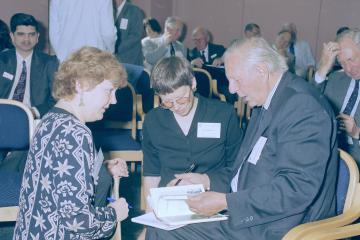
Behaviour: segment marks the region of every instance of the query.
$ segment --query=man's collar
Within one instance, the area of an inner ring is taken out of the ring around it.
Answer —
[[[24,59],[27,63],[28,62],[31,60],[33,53],[33,49],[31,52],[28,56],[24,58],[21,54],[20,56],[20,54],[16,49],[16,54],[17,60],[21,61],[21,63]]]
[[[274,86],[267,97],[267,98],[263,106],[263,108],[267,110],[269,107],[272,99],[280,82],[284,73],[282,73]]]

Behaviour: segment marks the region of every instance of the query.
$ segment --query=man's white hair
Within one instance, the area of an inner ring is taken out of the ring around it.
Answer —
[[[260,37],[254,37],[249,39],[245,38],[238,39],[234,40],[226,51],[224,55],[224,60],[231,54],[236,52],[240,53],[243,60],[245,69],[250,69],[256,65],[260,63],[266,64],[270,73],[277,72],[284,72],[288,70],[288,66],[284,57],[280,55],[277,51],[272,48],[266,40]]]

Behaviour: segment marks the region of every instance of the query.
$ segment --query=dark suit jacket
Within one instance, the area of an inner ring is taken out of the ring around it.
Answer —
[[[221,45],[210,43],[208,43],[208,52],[209,56],[208,57],[208,61],[204,63],[206,64],[210,64],[211,65],[216,58],[221,58],[224,53],[226,49]],[[188,60],[191,61],[196,58],[201,57],[200,52],[197,48],[193,48],[192,50],[188,52]]]
[[[141,40],[143,37],[144,28],[143,25],[144,14],[142,10],[136,6],[126,1],[123,8],[115,22],[117,30],[117,39],[115,49],[116,55],[119,59],[120,62],[133,64],[138,65],[143,65],[143,56],[142,51]],[[127,29],[120,29],[121,18],[127,19]]]
[[[351,81],[351,78],[346,75],[343,71],[338,71],[329,75],[324,92],[324,94],[328,99],[332,106],[335,114],[339,114],[342,106]],[[360,168],[360,147],[358,139],[352,139],[353,143],[352,145],[347,142],[347,136],[348,136],[345,132],[341,132],[339,136],[339,146],[353,156],[357,163]],[[360,104],[359,104],[354,115],[355,121],[359,127],[360,121]]]
[[[235,176],[241,164],[242,165],[238,180],[237,192],[226,194],[228,208],[229,220],[222,223],[223,228],[230,238],[234,239],[279,240],[294,226],[307,222],[325,218],[335,215],[335,196],[338,162],[336,131],[336,121],[330,105],[322,95],[309,84],[287,71],[282,78],[267,110],[259,108],[254,109],[247,131],[236,160],[233,176]],[[266,137],[267,141],[256,164],[252,164],[247,160],[255,144],[261,136]]]
[[[30,99],[32,107],[36,107],[42,116],[53,106],[55,102],[51,95],[54,74],[58,67],[58,59],[54,56],[50,56],[46,54],[36,50],[34,50],[32,57],[31,63],[30,82]],[[8,50],[0,53],[0,98],[8,98],[11,91],[16,73],[17,59],[15,50]],[[3,76],[5,72],[13,75],[13,79],[11,80]]]

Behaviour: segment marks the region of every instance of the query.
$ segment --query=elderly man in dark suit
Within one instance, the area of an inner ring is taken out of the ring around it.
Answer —
[[[33,16],[23,13],[18,13],[12,16],[10,23],[11,32],[10,35],[16,49],[4,51],[0,55],[0,98],[13,99],[22,102],[30,107],[35,117],[38,118],[44,114],[53,106],[55,102],[51,95],[52,83],[55,71],[57,70],[58,64],[56,57],[53,57],[34,49],[39,40],[39,28],[38,23]]]
[[[262,38],[251,38],[244,40],[237,40],[230,46],[224,56],[226,73],[230,82],[229,88],[231,92],[235,92],[253,108],[251,119],[236,160],[231,178],[231,192],[226,194],[210,191],[191,197],[187,201],[193,211],[206,215],[210,215],[222,211],[226,211],[229,216],[228,221],[195,224],[171,231],[157,231],[157,235],[150,239],[236,239],[279,240],[294,226],[304,223],[333,216],[335,212],[335,195],[338,166],[336,132],[336,121],[330,105],[318,91],[306,82],[287,71],[287,65],[284,59]]]
[[[195,47],[188,53],[188,59],[191,63],[193,65],[197,67],[202,68],[203,64],[217,66],[221,65],[223,63],[222,58],[223,53],[224,54],[225,50],[224,46],[216,44],[210,43],[210,34],[208,30],[202,27],[198,27],[193,30],[192,35],[192,39],[194,43]]]
[[[315,82],[320,83],[327,79],[324,93],[332,105],[335,112],[338,116],[340,130],[339,141],[339,146],[343,149],[351,154],[357,162],[357,163],[360,168],[360,144],[359,140],[360,128],[360,110],[359,103],[360,99],[359,94],[360,70],[360,30],[356,29],[352,29],[343,32],[337,37],[335,42],[325,43],[323,49],[319,67],[315,75]],[[335,62],[336,56],[343,70],[333,72],[326,77]]]

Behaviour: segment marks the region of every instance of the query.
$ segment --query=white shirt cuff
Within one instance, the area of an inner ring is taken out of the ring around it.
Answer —
[[[325,81],[326,79],[321,77],[318,73],[317,71],[315,74],[315,78],[314,76],[315,79],[314,79],[317,84],[319,84]]]

